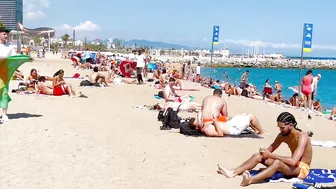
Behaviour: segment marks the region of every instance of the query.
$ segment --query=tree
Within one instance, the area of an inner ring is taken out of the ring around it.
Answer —
[[[65,34],[61,37],[64,43],[65,48],[67,46],[67,42],[68,42],[70,37],[69,34]]]
[[[35,44],[36,45],[40,45],[41,44],[41,40],[40,36],[35,36],[33,40],[34,40]]]
[[[121,46],[121,40],[117,38],[114,38],[112,42],[115,46],[116,48],[120,48]]]

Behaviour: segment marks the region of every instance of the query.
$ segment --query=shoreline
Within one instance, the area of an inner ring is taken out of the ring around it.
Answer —
[[[300,67],[266,67],[268,66],[263,67],[247,66],[234,66],[230,65],[216,64],[218,65],[214,65],[202,66],[205,68],[252,68],[269,69],[301,69]],[[311,69],[328,70],[336,70],[336,67],[303,67],[302,69]]]

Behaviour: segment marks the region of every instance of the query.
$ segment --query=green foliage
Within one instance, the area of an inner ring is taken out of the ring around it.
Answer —
[[[0,18],[0,28],[5,28],[5,26],[2,22]]]

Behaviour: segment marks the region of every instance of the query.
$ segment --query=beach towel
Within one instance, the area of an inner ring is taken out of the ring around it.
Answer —
[[[22,55],[18,55],[16,56],[11,56],[1,60],[0,63],[0,107],[4,109],[8,109],[8,104],[11,100],[10,95],[9,97],[8,91],[9,83],[12,77],[15,72],[20,66],[26,62],[28,62],[32,59],[30,56]]]
[[[281,173],[278,172],[273,175],[273,176],[269,178],[264,180],[266,182],[271,182],[276,183],[281,182],[296,183],[300,183],[304,182],[309,183],[335,183],[336,181],[336,170],[322,169],[311,169],[309,174],[306,179],[302,180],[295,177],[286,177]],[[250,173],[252,176],[257,174],[261,171],[257,170],[251,170]]]
[[[183,89],[177,88],[174,90],[187,91],[200,91],[200,89],[186,88],[181,88]]]
[[[18,91],[14,94],[23,95],[35,96],[40,97],[51,97],[52,95],[39,94],[33,93],[35,92],[23,91]]]
[[[318,146],[330,148],[335,148],[336,150],[336,142],[334,141],[313,141],[315,140],[311,141],[311,142],[313,146]]]

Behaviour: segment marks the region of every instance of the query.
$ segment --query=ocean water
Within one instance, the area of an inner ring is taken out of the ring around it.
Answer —
[[[211,77],[216,80],[218,79],[226,82],[226,78],[224,78],[224,74],[227,74],[230,78],[230,83],[236,84],[238,86],[240,82],[241,75],[247,70],[251,71],[250,72],[248,78],[248,83],[254,84],[257,88],[260,93],[263,89],[263,86],[266,80],[266,79],[270,79],[270,84],[274,87],[275,81],[279,81],[283,87],[283,96],[287,99],[293,95],[293,91],[287,88],[293,86],[297,86],[301,84],[300,69],[282,69],[260,68],[201,68],[201,75],[207,77]],[[324,109],[330,109],[336,106],[336,82],[335,78],[336,74],[336,70],[313,70],[313,75],[321,74],[321,78],[318,84],[318,94],[314,99],[320,99]],[[307,70],[303,70],[301,75],[305,75]]]

